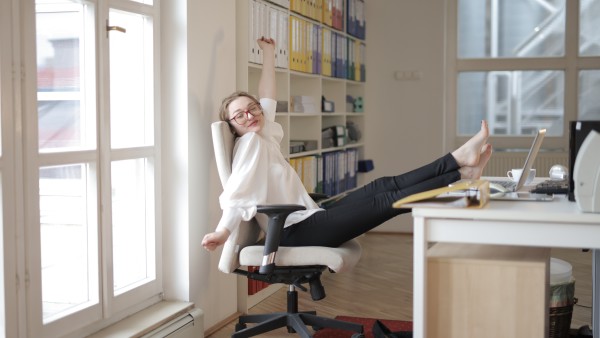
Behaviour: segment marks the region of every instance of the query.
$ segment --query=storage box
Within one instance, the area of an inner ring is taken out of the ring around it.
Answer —
[[[316,150],[318,145],[317,141],[315,140],[290,140],[290,152],[291,154],[305,151],[309,151]]]

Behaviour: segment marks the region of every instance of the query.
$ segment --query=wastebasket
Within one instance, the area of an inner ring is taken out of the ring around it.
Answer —
[[[565,261],[555,258],[551,258],[550,263],[550,281],[549,338],[568,338],[573,311],[573,307],[577,300],[574,296],[574,291],[575,281],[572,275],[572,265]]]

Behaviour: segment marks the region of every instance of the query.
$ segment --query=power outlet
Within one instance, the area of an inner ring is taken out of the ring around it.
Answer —
[[[422,72],[418,70],[405,70],[403,71],[396,71],[394,72],[394,76],[395,80],[400,81],[416,81],[420,80],[422,76]]]

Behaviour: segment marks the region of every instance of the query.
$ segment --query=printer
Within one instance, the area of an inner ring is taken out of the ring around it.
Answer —
[[[573,175],[575,200],[579,208],[584,212],[600,213],[600,133],[592,129],[584,140],[580,147],[575,160]]]

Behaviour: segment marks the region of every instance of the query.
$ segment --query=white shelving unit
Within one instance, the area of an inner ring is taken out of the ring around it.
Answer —
[[[364,98],[365,92],[365,82],[301,72],[284,68],[276,68],[277,98],[279,102],[287,101],[287,112],[277,112],[276,121],[282,125],[284,132],[281,148],[284,155],[288,160],[311,155],[320,155],[324,153],[354,148],[358,150],[358,159],[364,159],[364,153],[366,109],[362,112],[353,112],[346,102],[347,95]],[[287,13],[288,17],[297,17],[355,40],[364,41],[304,16],[282,6],[289,5],[289,1],[238,0],[236,6],[237,38],[236,45],[237,89],[257,95],[262,65],[251,62],[248,51],[251,47],[251,43],[257,46],[255,40],[251,40],[249,30],[252,2],[258,2],[268,7],[273,7]],[[341,125],[346,126],[348,122],[352,122],[362,135],[358,141],[338,147],[325,147],[322,143],[322,129],[333,126]],[[300,112],[292,112],[292,96],[310,96],[318,105],[318,111],[314,113]],[[240,311],[245,311],[279,289],[276,285],[271,286],[247,298],[244,305],[243,297],[240,297]],[[290,154],[290,144],[291,140],[317,140],[317,148],[313,150]],[[321,101],[323,95],[327,101],[333,101],[335,105],[334,112],[321,112]],[[238,295],[247,294],[247,280],[240,278],[239,283]],[[358,185],[364,184],[358,174]],[[277,37],[272,38],[279,44]],[[344,26],[347,21],[344,16]]]

